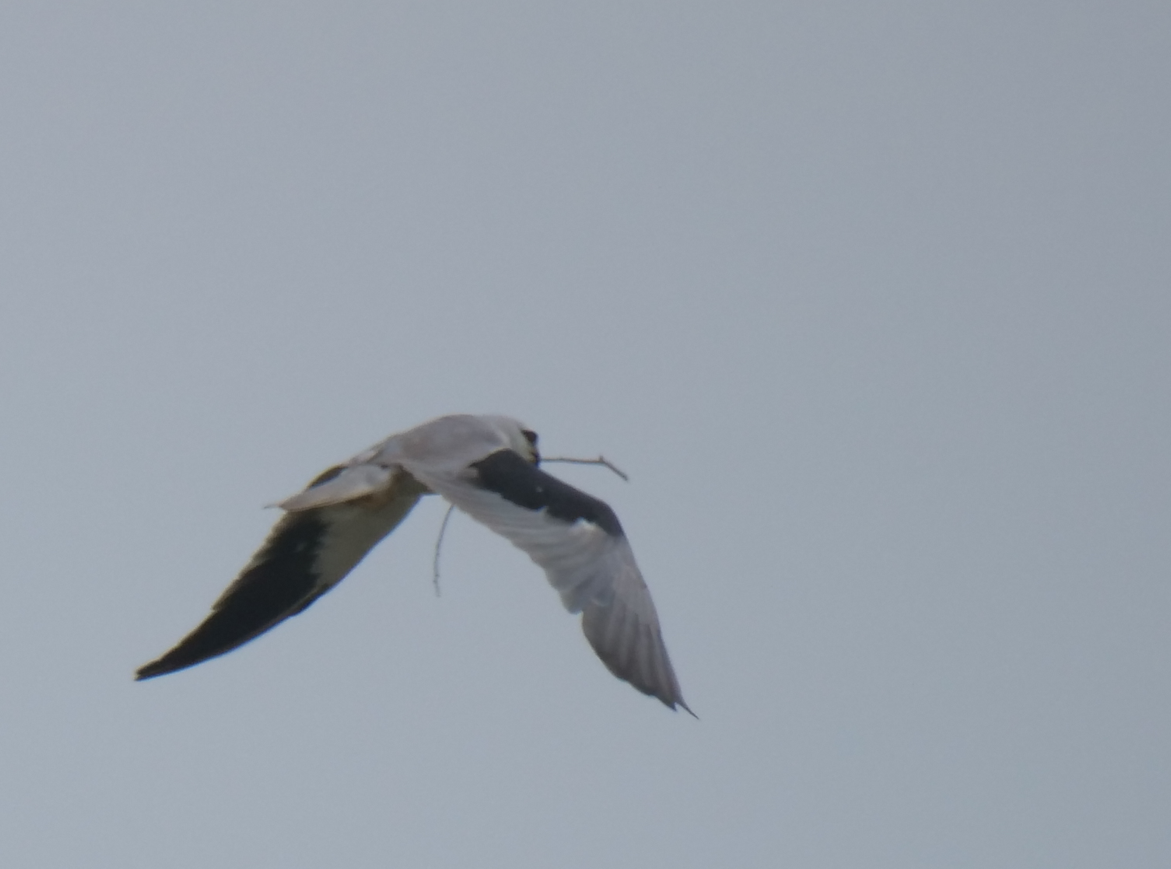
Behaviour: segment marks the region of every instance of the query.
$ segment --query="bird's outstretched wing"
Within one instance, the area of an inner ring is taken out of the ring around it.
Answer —
[[[454,473],[438,471],[404,456],[401,463],[420,482],[527,553],[541,567],[571,613],[581,612],[583,632],[602,661],[614,675],[674,709],[678,705],[689,712],[667,653],[655,608],[619,520],[608,505],[547,474],[512,449],[500,449]]]
[[[311,605],[316,599],[340,582],[382,538],[397,526],[427,490],[401,470],[358,465],[332,467],[312,481],[305,491],[281,504],[290,511],[277,522],[266,541],[238,577],[213,605],[211,614],[173,649],[136,671],[139,681],[183,669],[234,649]]]

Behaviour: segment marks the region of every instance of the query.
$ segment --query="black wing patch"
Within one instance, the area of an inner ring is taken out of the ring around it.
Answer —
[[[544,472],[512,450],[505,449],[498,451],[471,465],[478,473],[477,486],[496,493],[510,502],[533,511],[545,509],[550,516],[571,524],[579,520],[585,520],[598,526],[613,537],[625,536],[622,527],[615,513],[606,503],[579,490]]]
[[[328,589],[315,590],[318,581],[313,568],[327,528],[314,510],[302,513],[288,514],[280,520],[254,562],[236,581],[205,620],[176,646],[158,659],[141,667],[136,673],[138,681],[183,669],[229,651],[254,638],[285,618],[303,611]]]

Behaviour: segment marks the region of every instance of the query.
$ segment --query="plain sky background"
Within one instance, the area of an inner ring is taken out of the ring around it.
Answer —
[[[7,867],[420,867],[728,867],[1063,868],[1171,866],[1171,397],[1171,3],[1007,3],[5,3],[0,11],[0,508],[5,572],[0,620],[0,865]],[[614,505],[653,591],[693,720],[642,696],[607,674],[537,569],[523,554],[462,516],[447,529],[440,599],[431,588],[431,554],[444,508],[430,499],[327,598],[249,646],[189,671],[136,685],[131,674],[190,630],[263,539],[275,515],[260,508],[385,435],[447,412],[507,412],[537,429],[547,454],[606,455],[632,475],[628,485],[599,468],[549,468]]]

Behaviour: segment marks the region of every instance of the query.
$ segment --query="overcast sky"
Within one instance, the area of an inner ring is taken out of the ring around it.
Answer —
[[[6,3],[0,11],[0,535],[5,556],[0,628],[0,865],[127,869],[371,867],[561,869],[841,867],[1090,869],[1171,865],[1171,459],[1171,6],[1165,2],[1027,3]],[[549,469],[611,503],[623,521],[655,598],[685,697],[701,720],[675,713],[610,677],[529,558],[464,516],[453,519],[444,542],[441,598],[431,588],[431,557],[444,507],[433,498],[315,607],[228,656],[143,684],[132,673],[192,629],[262,541],[276,514],[261,508],[385,435],[447,412],[507,412],[540,432],[546,453],[608,456],[632,477],[564,465]]]

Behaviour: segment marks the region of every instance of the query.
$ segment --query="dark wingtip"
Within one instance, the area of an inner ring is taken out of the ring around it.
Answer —
[[[200,662],[203,658],[197,658],[185,661],[175,662],[173,653],[182,646],[163,656],[138,668],[135,675],[135,681],[142,681],[171,673],[188,667]]]
[[[700,717],[680,698],[675,701],[674,703],[670,704],[674,712],[681,708],[698,721]]]
[[[157,659],[142,666],[136,671],[136,682],[185,669],[238,648],[288,617],[303,610],[328,589],[316,587],[315,559],[326,530],[326,524],[314,510],[301,514],[290,514],[279,521],[259,553],[204,620],[175,646]]]
[[[135,681],[142,681],[185,669],[232,650],[245,642],[257,633],[225,633],[223,623],[228,622],[227,627],[235,627],[224,614],[223,610],[215,611],[174,647],[158,658],[140,667],[136,672]]]

